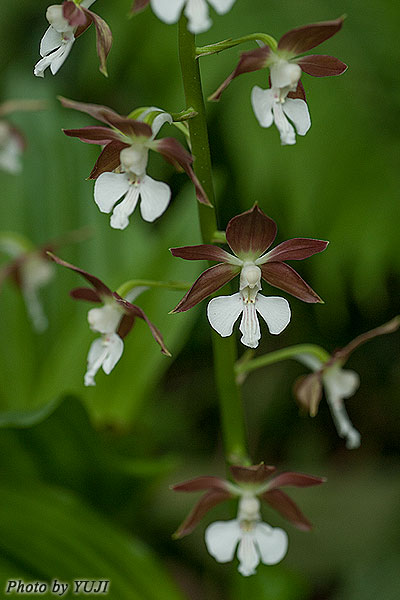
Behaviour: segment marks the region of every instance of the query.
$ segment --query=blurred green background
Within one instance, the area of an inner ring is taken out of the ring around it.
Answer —
[[[292,493],[316,527],[312,534],[299,533],[266,508],[264,520],[289,530],[289,556],[277,567],[259,567],[257,577],[240,578],[235,563],[219,566],[206,552],[203,539],[204,523],[233,517],[235,504],[216,508],[191,536],[175,543],[169,538],[196,499],[168,491],[171,483],[202,474],[224,475],[208,325],[205,316],[206,302],[186,314],[167,315],[181,295],[173,291],[147,291],[138,302],[162,331],[174,358],[164,358],[143,324],[138,323],[126,341],[123,358],[109,377],[99,373],[95,389],[82,387],[87,351],[93,338],[86,321],[87,306],[70,300],[68,290],[82,283],[77,275],[57,267],[55,280],[41,292],[50,326],[42,336],[32,332],[19,291],[7,281],[1,292],[0,425],[0,590],[9,578],[35,580],[112,579],[110,599],[273,600],[396,600],[400,597],[399,452],[399,334],[379,338],[355,352],[348,365],[361,375],[361,388],[347,404],[353,422],[362,434],[362,448],[348,452],[336,433],[325,403],[316,419],[300,418],[290,390],[295,378],[306,371],[296,363],[282,363],[250,375],[243,388],[252,457],[280,467],[329,477],[323,488]],[[291,237],[316,237],[330,240],[329,250],[302,263],[299,270],[325,300],[325,305],[309,306],[292,298],[293,323],[278,339],[265,333],[258,354],[299,342],[316,342],[330,351],[399,313],[400,271],[399,233],[400,215],[398,165],[399,148],[398,3],[394,0],[308,0],[239,0],[224,18],[213,14],[214,27],[198,39],[203,44],[260,30],[278,37],[292,27],[348,14],[343,30],[316,51],[335,55],[351,66],[343,77],[323,80],[304,76],[313,128],[292,147],[281,147],[276,129],[260,129],[250,107],[250,88],[256,84],[267,87],[266,72],[243,75],[232,84],[220,103],[207,106],[221,225],[256,202],[279,223],[278,242]],[[25,132],[28,144],[20,177],[0,172],[0,230],[23,233],[38,245],[73,229],[89,225],[94,233],[90,239],[58,250],[61,256],[102,277],[114,290],[129,277],[193,280],[204,265],[172,259],[167,247],[200,242],[194,193],[184,176],[153,156],[148,173],[171,184],[175,200],[165,215],[154,225],[142,222],[137,210],[125,232],[112,230],[93,202],[92,182],[85,181],[99,150],[63,136],[61,129],[92,124],[91,118],[60,108],[55,95],[108,105],[125,115],[138,106],[156,105],[174,113],[184,108],[176,45],[176,27],[161,24],[149,10],[128,21],[129,0],[98,1],[93,8],[108,21],[114,36],[107,80],[98,71],[93,30],[80,37],[57,77],[33,78],[32,70],[44,30],[47,1],[1,2],[0,101],[16,98],[47,99],[48,110],[38,113],[15,113],[9,120]],[[235,49],[201,61],[205,92],[208,96],[235,66],[239,50]],[[161,135],[176,135],[165,126]]]

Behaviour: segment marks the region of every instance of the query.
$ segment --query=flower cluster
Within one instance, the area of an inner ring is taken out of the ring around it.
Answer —
[[[353,426],[346,411],[344,400],[354,395],[360,384],[359,374],[352,370],[342,368],[354,351],[361,345],[370,340],[382,335],[392,333],[398,330],[400,326],[400,318],[396,317],[387,323],[372,330],[358,336],[343,348],[335,351],[328,360],[324,363],[314,355],[303,353],[296,356],[298,360],[310,368],[313,372],[307,376],[303,376],[296,381],[294,387],[294,394],[300,406],[306,410],[312,417],[317,414],[324,388],[327,401],[335,424],[340,437],[346,439],[346,448],[353,449],[360,446],[360,434]]]
[[[127,298],[123,298],[116,292],[112,292],[101,280],[87,272],[61,259],[53,254],[48,254],[55,262],[78,273],[91,284],[92,288],[82,287],[74,289],[69,293],[74,299],[103,304],[101,308],[94,308],[89,311],[88,316],[89,325],[92,330],[101,334],[92,344],[89,350],[87,362],[87,369],[84,379],[85,386],[95,386],[94,377],[101,367],[107,375],[111,372],[121,357],[124,346],[123,340],[131,330],[137,317],[144,320],[148,326],[153,337],[161,348],[161,352],[166,356],[170,356],[160,332],[140,307],[131,303],[145,288],[134,288]]]
[[[313,239],[297,238],[281,243],[272,250],[268,251],[276,236],[278,226],[255,204],[253,208],[231,219],[226,229],[226,239],[234,255],[214,245],[189,246],[171,249],[172,255],[188,260],[202,260],[219,261],[219,263],[203,272],[175,308],[174,313],[186,311],[215,292],[240,273],[239,292],[229,296],[220,296],[211,300],[208,305],[207,313],[210,324],[223,338],[232,334],[234,324],[241,314],[240,328],[243,344],[252,348],[257,347],[261,336],[257,313],[261,315],[266,322],[271,334],[277,335],[283,331],[289,323],[291,315],[289,305],[286,299],[279,297],[264,297],[260,292],[262,279],[271,285],[284,291],[307,303],[322,302],[321,298],[301,277],[293,268],[286,264],[286,260],[302,260],[324,250],[329,242]]]
[[[167,184],[155,180],[146,174],[149,150],[156,151],[175,166],[185,171],[195,185],[197,199],[204,204],[209,204],[207,197],[192,168],[193,156],[174,138],[155,139],[161,127],[166,123],[172,123],[171,115],[155,107],[136,110],[133,114],[135,118],[121,116],[110,108],[103,106],[72,101],[65,98],[60,98],[62,105],[86,113],[108,126],[91,126],[78,129],[63,130],[66,135],[79,138],[82,142],[100,145],[104,147],[89,176],[90,179],[96,179],[94,194],[95,201],[102,213],[109,213],[113,211],[110,223],[112,228],[125,229],[128,225],[130,216],[141,198],[140,208],[143,219],[151,222],[158,218],[167,209],[171,196],[171,190]],[[115,173],[116,168],[121,172]]]
[[[179,19],[182,11],[188,21],[188,30],[195,34],[207,31],[211,27],[212,22],[209,16],[209,12],[207,0],[134,0],[131,10],[132,15],[140,12],[150,4],[153,11],[159,19],[168,24],[176,23]],[[208,2],[218,14],[224,14],[228,12],[236,1],[234,0],[208,0]]]
[[[103,19],[88,9],[96,0],[83,0],[79,3],[72,0],[66,0],[60,5],[52,5],[47,8],[46,15],[49,26],[40,42],[40,52],[41,58],[34,67],[34,75],[44,78],[44,72],[48,67],[54,76],[66,60],[76,39],[93,23],[96,30],[97,52],[100,64],[100,71],[107,76],[106,60],[112,45],[112,35],[109,27]]]
[[[214,476],[200,477],[172,486],[175,491],[189,492],[206,491],[174,535],[178,538],[190,534],[203,517],[211,508],[228,499],[239,498],[237,518],[229,521],[217,521],[208,526],[205,532],[205,541],[208,551],[218,562],[225,563],[233,560],[236,548],[239,562],[239,572],[245,576],[253,575],[259,563],[270,565],[280,562],[286,554],[288,546],[288,537],[284,530],[272,527],[261,520],[260,507],[260,500],[265,502],[300,530],[307,531],[313,527],[297,506],[280,488],[288,486],[307,487],[322,484],[326,479],[293,472],[284,472],[270,479],[271,475],[276,471],[275,467],[260,464],[252,466],[234,466],[230,468],[234,483]]]
[[[282,145],[292,145],[296,143],[295,128],[299,135],[305,135],[311,126],[311,122],[306,101],[305,92],[300,80],[303,72],[316,77],[336,76],[341,74],[348,68],[345,64],[335,57],[324,55],[302,55],[330,38],[341,29],[343,22],[343,17],[335,20],[307,25],[289,31],[282,36],[275,49],[265,45],[254,50],[242,53],[237,67],[209,99],[214,100],[219,100],[222,93],[235,78],[241,74],[269,68],[270,88],[265,90],[256,85],[252,90],[251,101],[255,115],[261,126],[267,128],[274,122],[279,131]]]

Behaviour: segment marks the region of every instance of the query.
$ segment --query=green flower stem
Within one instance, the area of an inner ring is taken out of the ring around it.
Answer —
[[[182,282],[166,281],[168,282],[140,279],[133,279],[135,280],[130,280],[121,285],[118,289],[117,292],[121,297],[125,297],[133,288],[141,286],[155,288],[164,288],[172,290],[185,291],[191,288],[191,283]]]
[[[197,58],[218,53],[225,50],[250,41],[260,41],[266,44],[274,51],[278,48],[278,43],[272,36],[262,33],[254,33],[235,39],[228,39],[212,44],[196,48],[196,56]]]
[[[220,405],[221,421],[224,442],[226,461],[231,464],[250,464],[247,453],[246,435],[243,409],[240,391],[235,379],[235,363],[237,359],[236,343],[233,337],[223,338],[213,331],[212,333],[215,375]],[[187,19],[183,14],[179,23],[179,54],[184,88],[187,106],[191,106],[199,114],[188,122],[191,141],[192,151],[195,158],[194,170],[214,208],[216,204],[213,182],[210,150],[208,136],[205,108],[198,62],[196,56],[195,36],[187,30]],[[198,203],[201,232],[204,243],[212,243],[215,233],[218,229],[215,209]]]
[[[326,363],[330,358],[330,354],[321,347],[313,344],[301,344],[281,349],[253,359],[249,359],[237,362],[235,368],[236,375],[241,376],[249,373],[257,369],[288,359],[295,359],[298,355],[307,353],[312,355],[319,359],[322,363]]]

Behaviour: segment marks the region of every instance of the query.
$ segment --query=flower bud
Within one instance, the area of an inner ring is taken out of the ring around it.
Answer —
[[[62,5],[52,5],[47,8],[46,17],[51,26],[58,32],[62,33],[73,29],[63,15],[63,9]]]

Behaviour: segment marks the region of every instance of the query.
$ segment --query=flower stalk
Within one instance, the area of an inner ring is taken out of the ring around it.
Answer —
[[[193,107],[197,115],[188,122],[193,156],[195,157],[194,170],[213,208],[205,205],[198,205],[200,225],[203,243],[208,244],[212,243],[215,233],[218,229],[215,207],[216,201],[213,182],[210,150],[204,101],[199,65],[196,52],[195,36],[187,30],[187,18],[183,14],[179,22],[179,55],[184,89],[187,106]],[[237,352],[234,338],[222,338],[213,331],[212,337],[213,343],[215,376],[220,405],[221,421],[226,459],[229,464],[250,464],[247,452],[247,448],[244,415],[240,391],[235,380],[235,363],[237,359]]]

